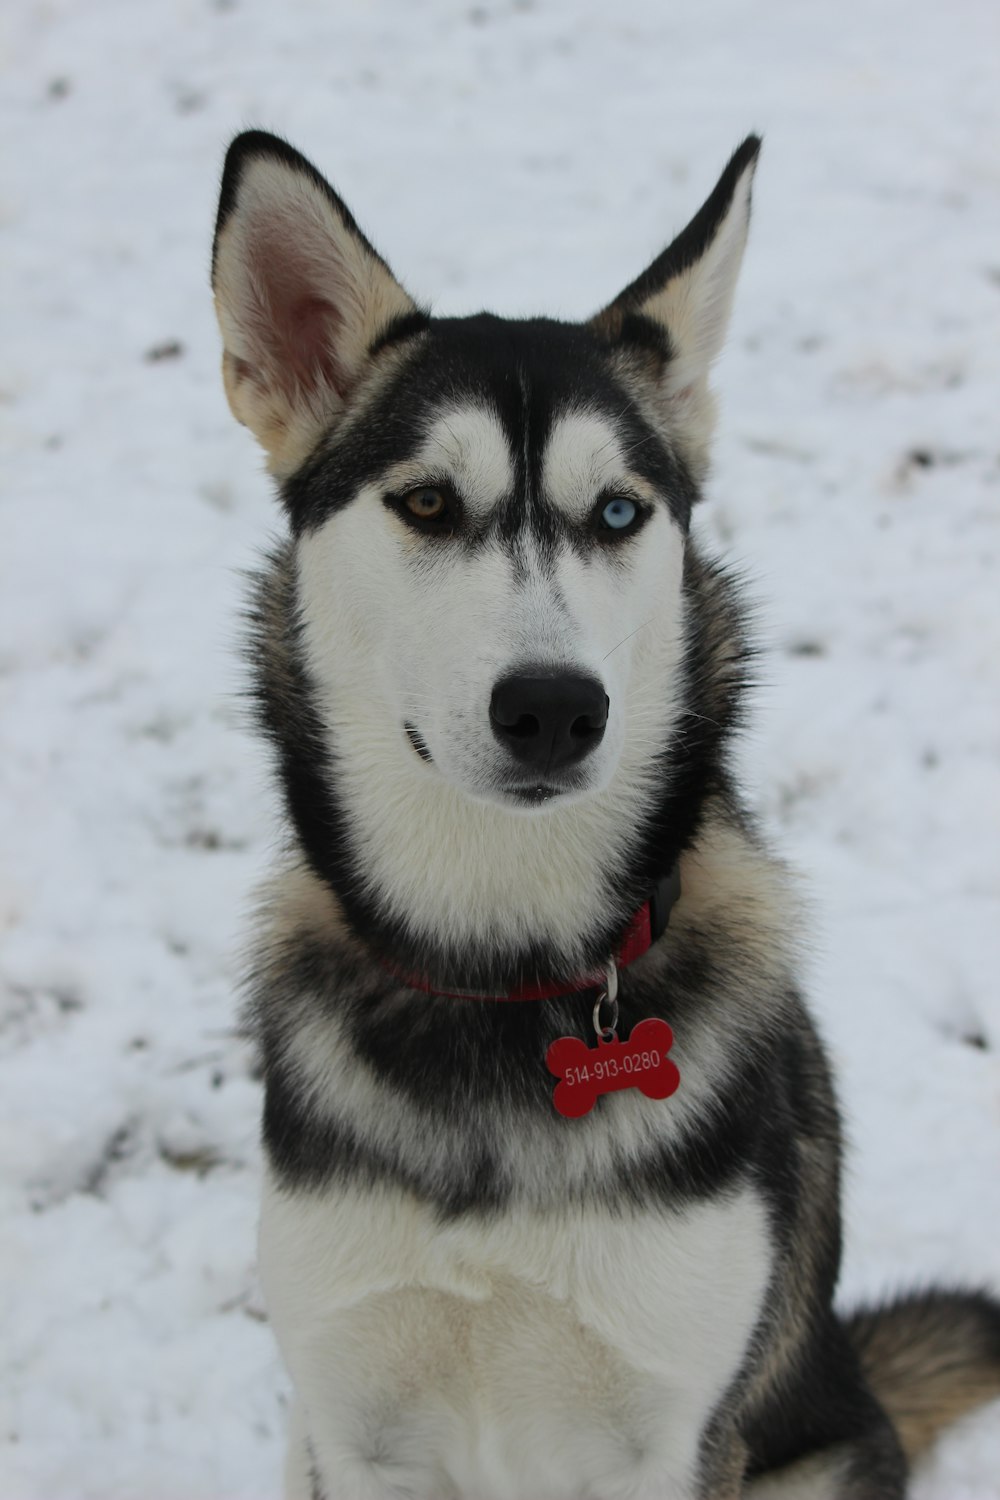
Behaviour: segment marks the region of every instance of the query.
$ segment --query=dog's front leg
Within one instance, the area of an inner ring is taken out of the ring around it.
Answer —
[[[284,1500],[401,1500],[416,1493],[425,1494],[424,1486],[418,1482],[418,1490],[413,1489],[412,1482],[416,1476],[386,1473],[387,1466],[360,1458],[340,1457],[334,1460],[318,1451],[310,1439],[304,1409],[297,1399],[290,1417],[283,1486]],[[436,1493],[439,1487],[431,1483],[431,1492]]]
[[[284,1500],[316,1500],[321,1491],[318,1487],[318,1477],[309,1445],[304,1417],[300,1403],[296,1401],[292,1409],[289,1423],[283,1489]]]

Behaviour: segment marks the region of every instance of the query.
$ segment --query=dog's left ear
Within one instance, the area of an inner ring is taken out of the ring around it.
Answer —
[[[270,471],[282,479],[295,471],[349,404],[354,390],[366,372],[374,343],[399,319],[420,317],[417,307],[355,224],[348,210],[315,168],[281,139],[257,130],[238,135],[230,147],[225,162],[213,252],[212,283],[224,343],[223,378],[230,407],[238,420],[249,426],[268,454]]]
[[[701,475],[707,466],[708,446],[714,422],[714,400],[708,388],[708,372],[724,341],[749,224],[751,185],[762,140],[751,135],[734,152],[711,195],[688,225],[656,260],[591,322],[593,329],[625,352],[634,351],[656,380],[658,397],[666,404],[669,427],[696,474]]]

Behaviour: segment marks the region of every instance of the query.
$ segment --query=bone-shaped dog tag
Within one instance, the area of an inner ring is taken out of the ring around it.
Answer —
[[[601,1036],[593,1048],[577,1037],[561,1037],[552,1042],[546,1053],[546,1066],[559,1080],[554,1091],[553,1102],[557,1111],[566,1118],[580,1118],[590,1111],[599,1095],[636,1086],[648,1098],[666,1099],[679,1087],[680,1072],[668,1056],[674,1038],[670,1026],[660,1018],[646,1018],[636,1025],[627,1041],[622,1042],[614,1034],[607,1041]]]

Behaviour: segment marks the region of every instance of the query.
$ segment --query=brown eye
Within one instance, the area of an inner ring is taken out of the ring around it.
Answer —
[[[462,529],[463,511],[461,500],[447,483],[429,483],[417,486],[402,494],[385,494],[384,503],[410,526],[426,535],[449,539]]]
[[[402,498],[401,504],[414,518],[424,521],[435,521],[442,520],[447,516],[448,506],[445,497],[440,490],[430,487],[421,487],[410,492]]]

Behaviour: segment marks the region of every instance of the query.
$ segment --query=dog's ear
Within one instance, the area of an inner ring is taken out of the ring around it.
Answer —
[[[762,141],[751,135],[737,148],[708,199],[688,225],[653,263],[592,321],[592,327],[613,344],[634,352],[656,381],[658,395],[666,405],[669,424],[696,474],[704,472],[714,418],[714,400],[708,388],[709,369],[724,343],[737,277],[748,232],[752,179]]]
[[[418,313],[416,306],[360,231],[342,202],[312,165],[279,138],[253,130],[235,138],[226,156],[213,251],[212,284],[224,344],[223,373],[226,392],[233,414],[251,429],[267,452],[271,471],[282,478],[294,471],[346,405],[367,364],[372,346],[391,326]]]

